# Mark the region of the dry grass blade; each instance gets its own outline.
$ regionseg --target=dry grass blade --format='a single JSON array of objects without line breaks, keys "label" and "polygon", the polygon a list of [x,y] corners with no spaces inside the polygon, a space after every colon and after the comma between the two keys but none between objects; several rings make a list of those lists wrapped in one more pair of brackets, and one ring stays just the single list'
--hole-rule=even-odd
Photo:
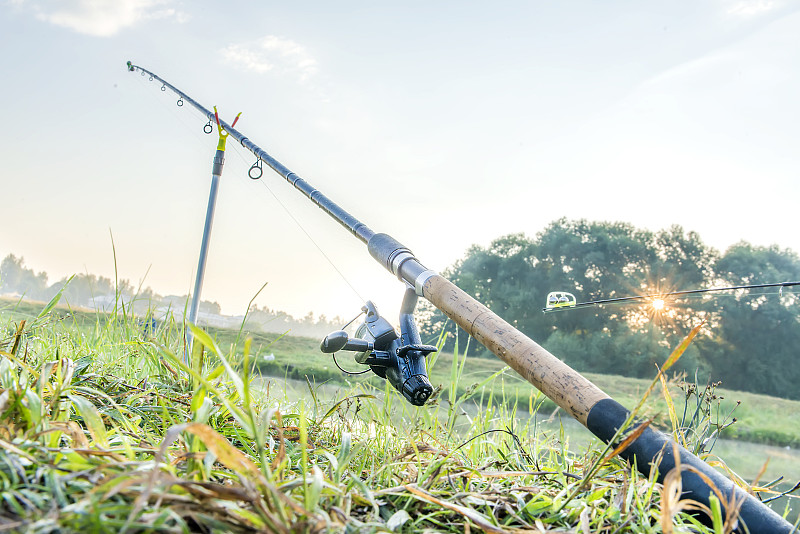
[{"label": "dry grass blade", "polygon": [[420,442],[407,446],[401,454],[397,455],[393,458],[393,462],[407,458],[412,458],[417,457],[421,454],[429,454],[441,457],[447,457],[449,453],[435,448],[423,442]]},{"label": "dry grass blade", "polygon": [[[479,473],[482,478],[506,478],[511,477],[534,476],[538,476],[557,475],[561,474],[572,475],[571,473],[561,473],[554,471],[480,471]],[[459,475],[459,473],[455,473],[450,476],[454,477]]]},{"label": "dry grass blade", "polygon": [[29,460],[32,462],[36,462],[36,459],[28,453],[20,449],[14,445],[0,438],[0,447],[12,453],[16,454]]},{"label": "dry grass blade", "polygon": [[685,468],[682,466],[677,443],[672,444],[675,467],[665,476],[661,493],[661,513],[659,519],[662,530],[664,534],[671,534],[674,530],[674,518],[682,511],[700,510],[706,513],[710,516],[711,512],[708,507],[696,501],[688,499],[682,499],[682,472]]},{"label": "dry grass blade", "polygon": [[[680,460],[678,445],[673,443],[673,456],[675,460],[675,467],[665,476],[662,493],[662,508],[661,525],[664,533],[669,534],[673,531],[672,522],[675,516],[682,511],[699,511],[706,514],[717,523],[718,518],[721,524],[714,526],[715,534],[734,532],[738,524],[739,509],[742,503],[734,494],[727,498],[706,474],[689,465],[683,465]],[[713,492],[710,498],[711,508],[699,502],[689,499],[681,499],[682,489],[682,471],[689,471],[700,477]],[[720,504],[725,510],[725,517],[718,516]]]},{"label": "dry grass blade", "polygon": [[249,501],[253,496],[247,491],[240,487],[216,483],[195,481],[189,481],[177,479],[172,484],[182,487],[196,496],[206,498],[213,498],[222,500],[241,501]]},{"label": "dry grass blade", "polygon": [[75,395],[71,394],[66,396],[72,401],[75,408],[82,418],[94,441],[104,448],[108,448],[108,443],[106,426],[101,415],[94,404],[86,398],[80,395]]},{"label": "dry grass blade", "polygon": [[283,432],[283,426],[282,417],[280,411],[276,411],[276,417],[278,421],[278,425],[274,428],[277,435],[278,451],[272,461],[271,468],[277,475],[280,480],[282,473],[281,467],[286,460],[286,450]]},{"label": "dry grass blade", "polygon": [[668,370],[672,365],[674,365],[683,354],[697,334],[698,334],[705,322],[705,320],[692,329],[691,331],[671,354],[664,364],[661,371],[664,372]]},{"label": "dry grass blade", "polygon": [[[713,498],[716,498],[718,502],[725,510],[725,516],[723,520],[724,531],[726,534],[733,531],[736,527],[738,523],[739,511],[743,501],[738,498],[735,493],[731,495],[729,500],[705,473],[704,473],[691,466],[683,466],[682,470],[690,471],[699,476],[712,489],[713,493],[711,497],[713,504]],[[704,511],[708,510],[705,506],[701,507]],[[712,511],[708,511],[710,517]]]},{"label": "dry grass blade", "polygon": [[634,414],[640,410],[644,403],[649,397],[652,391],[664,373],[677,362],[684,353],[696,335],[698,334],[705,322],[705,320],[692,329],[690,332],[673,351],[659,370],[657,375],[653,380],[642,398],[634,410]]},{"label": "dry grass blade", "polygon": [[15,333],[13,337],[13,341],[12,346],[9,352],[13,355],[16,355],[17,351],[19,347],[23,332],[26,324],[26,320],[22,319],[18,325]]},{"label": "dry grass blade", "polygon": [[769,456],[759,470],[759,471],[748,488],[749,494],[754,494],[752,490],[752,486],[758,486],[759,481],[765,473],[767,469],[770,460]]},{"label": "dry grass blade", "polygon": [[591,534],[592,533],[589,514],[590,509],[588,506],[584,506],[580,513],[579,520],[579,530],[584,534]]},{"label": "dry grass blade", "polygon": [[658,374],[662,386],[662,390],[665,401],[667,404],[668,413],[673,431],[682,446],[687,447],[685,436],[679,424],[673,400],[671,396],[666,378],[663,373]]},{"label": "dry grass blade", "polygon": [[19,359],[15,355],[5,351],[0,350],[0,355],[7,358],[24,369],[32,376],[36,379],[40,378],[39,377],[39,373],[32,368],[24,361]]},{"label": "dry grass blade", "polygon": [[220,434],[206,425],[199,423],[186,423],[171,427],[167,432],[153,462],[154,466],[146,488],[137,498],[131,510],[125,526],[129,525],[140,512],[148,501],[154,489],[160,474],[160,465],[164,460],[168,448],[178,437],[182,432],[187,431],[196,435],[217,458],[222,464],[240,474],[253,475],[260,479],[262,478],[260,472],[255,464],[240,451],[234,447]]},{"label": "dry grass blade", "polygon": [[89,449],[89,442],[80,426],[74,421],[69,421],[65,422],[59,421],[54,421],[50,423],[50,427],[54,430],[62,432],[68,436],[72,441],[73,445],[73,449]]},{"label": "dry grass blade", "polygon": [[444,501],[435,497],[429,493],[414,485],[404,485],[405,489],[420,499],[455,512],[463,516],[471,521],[485,532],[500,534],[505,534],[507,531],[489,522],[485,516],[474,510],[469,508]]},{"label": "dry grass blade", "polygon": [[628,436],[609,454],[604,458],[603,463],[606,463],[627,449],[650,425],[654,419],[652,418],[642,423]]},{"label": "dry grass blade", "polygon": [[184,428],[180,430],[196,435],[217,458],[223,465],[236,472],[263,482],[263,478],[260,471],[254,462],[238,449],[233,446],[226,438],[206,424],[198,423],[190,423],[183,425],[177,425]]}]

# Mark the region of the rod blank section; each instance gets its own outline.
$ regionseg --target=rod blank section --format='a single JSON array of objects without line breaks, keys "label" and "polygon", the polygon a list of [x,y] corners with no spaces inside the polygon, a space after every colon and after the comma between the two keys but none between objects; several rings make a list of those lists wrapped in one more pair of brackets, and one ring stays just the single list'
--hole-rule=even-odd
[{"label": "rod blank section", "polygon": [[471,335],[582,424],[586,425],[588,414],[597,402],[610,397],[588,380],[502,319],[486,307],[440,275],[433,275],[423,284],[423,296]]}]

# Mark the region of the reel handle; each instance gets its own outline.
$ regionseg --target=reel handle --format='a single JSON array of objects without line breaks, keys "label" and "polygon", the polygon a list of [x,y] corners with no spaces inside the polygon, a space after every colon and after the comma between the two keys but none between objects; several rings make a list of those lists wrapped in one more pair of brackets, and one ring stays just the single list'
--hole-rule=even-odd
[{"label": "reel handle", "polygon": [[343,350],[358,352],[374,351],[374,343],[358,338],[350,338],[347,332],[340,330],[327,335],[322,341],[320,347],[321,352],[326,353],[334,353]]}]

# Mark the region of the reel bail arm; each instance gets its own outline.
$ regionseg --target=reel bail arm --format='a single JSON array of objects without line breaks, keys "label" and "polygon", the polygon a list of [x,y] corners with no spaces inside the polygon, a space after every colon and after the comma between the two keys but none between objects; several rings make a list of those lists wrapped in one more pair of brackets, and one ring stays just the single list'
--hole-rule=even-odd
[{"label": "reel bail arm", "polygon": [[343,330],[336,331],[325,337],[321,343],[320,350],[324,353],[334,353],[340,350],[356,352],[355,359],[358,363],[368,365],[375,374],[386,379],[413,405],[422,407],[434,391],[428,377],[425,356],[438,350],[435,346],[422,344],[413,316],[413,312],[418,298],[414,287],[407,287],[401,307],[400,316],[400,336],[386,319],[380,316],[374,304],[369,300],[362,309],[366,314],[365,321],[357,328],[355,337],[351,337]]}]

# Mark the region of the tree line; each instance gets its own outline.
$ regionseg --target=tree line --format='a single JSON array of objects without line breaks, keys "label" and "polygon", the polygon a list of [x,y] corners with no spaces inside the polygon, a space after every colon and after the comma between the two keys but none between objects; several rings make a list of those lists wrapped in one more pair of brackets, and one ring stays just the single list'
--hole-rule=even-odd
[{"label": "tree line", "polygon": [[[549,291],[566,291],[574,294],[579,302],[692,289],[795,281],[800,279],[800,259],[795,252],[775,246],[761,247],[740,241],[722,253],[704,244],[697,233],[684,231],[679,225],[658,231],[643,230],[626,223],[558,219],[532,238],[521,234],[506,235],[493,241],[488,247],[472,246],[463,258],[445,271],[445,276],[578,371],[651,378],[669,354],[696,325],[703,323],[702,329],[679,362],[678,369],[701,380],[721,380],[724,387],[796,399],[800,399],[800,298],[789,288],[765,290],[743,290],[667,299],[665,308],[657,311],[647,302],[597,306],[547,313],[542,312]],[[456,328],[440,311],[426,307],[422,330],[432,338],[444,328],[455,334]],[[474,341],[470,353],[476,356],[494,356]],[[467,334],[460,332],[462,344]]]},{"label": "tree line", "polygon": [[[25,265],[24,258],[9,254],[0,263],[0,295],[14,295],[22,298],[47,302],[62,290],[62,301],[70,306],[100,310],[108,312],[125,310],[140,315],[155,314],[158,320],[171,313],[179,320],[188,309],[189,295],[159,295],[148,287],[135,286],[127,279],[113,280],[107,277],[84,273],[62,278],[51,284],[45,271],[37,272]],[[270,333],[290,333],[296,336],[320,337],[341,327],[345,320],[337,316],[330,319],[323,315],[316,316],[311,312],[298,319],[288,313],[253,304],[246,315],[246,327]],[[201,299],[199,324],[212,324],[211,316],[222,316],[220,303]],[[224,325],[218,321],[214,326],[240,326],[244,317],[231,317]]]},{"label": "tree line", "polygon": [[[181,311],[186,304],[188,296],[167,295],[163,296],[156,293],[149,287],[136,287],[128,279],[113,279],[88,273],[79,273],[69,277],[65,277],[53,283],[49,283],[47,272],[36,272],[25,265],[24,258],[9,254],[0,263],[0,294],[13,294],[31,300],[48,301],[62,290],[62,300],[72,306],[78,307],[106,309],[120,304],[126,307],[130,304],[132,312],[145,312],[152,307],[165,306]],[[218,303],[210,301],[201,301],[200,310],[207,313],[218,314],[222,311]]]}]

